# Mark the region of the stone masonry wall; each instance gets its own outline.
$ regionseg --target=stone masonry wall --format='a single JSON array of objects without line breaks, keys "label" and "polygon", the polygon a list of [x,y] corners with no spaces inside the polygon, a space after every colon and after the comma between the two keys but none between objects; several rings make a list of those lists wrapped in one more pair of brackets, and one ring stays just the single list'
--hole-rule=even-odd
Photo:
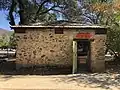
[{"label": "stone masonry wall", "polygon": [[97,72],[95,71],[99,72],[103,72],[105,69],[105,54],[106,46],[105,48],[106,35],[103,34],[102,36],[102,34],[98,35],[96,34],[94,38],[95,38],[93,42],[91,42],[91,68],[93,72]]},{"label": "stone masonry wall", "polygon": [[16,35],[18,39],[17,44],[18,44],[17,51],[16,63],[19,64],[21,64],[23,66],[40,65],[60,65],[71,66],[72,64],[72,43],[74,35],[77,33],[75,30],[69,31],[71,30],[64,30],[64,34],[55,34],[55,33],[54,29],[43,30],[35,29],[33,30],[26,30],[26,33],[18,34],[16,34]]},{"label": "stone masonry wall", "polygon": [[[52,66],[56,65],[65,66],[67,67],[72,66],[73,58],[72,48],[73,42],[73,38],[75,38],[75,35],[81,31],[82,30],[74,30],[76,29],[70,30],[71,29],[64,30],[64,34],[55,34],[55,33],[54,29],[41,29],[43,30],[38,29],[34,29],[28,30],[27,28],[26,33],[16,33],[17,41],[17,52],[16,63],[18,68],[22,66],[24,67],[28,66],[41,65],[54,65]],[[99,34],[101,35],[95,35],[94,37],[94,41],[91,41],[91,68],[93,72],[96,71],[100,71],[104,70],[105,65],[104,67],[105,45],[106,35],[105,35]],[[89,30],[90,32],[92,31],[93,33],[93,30]]]}]

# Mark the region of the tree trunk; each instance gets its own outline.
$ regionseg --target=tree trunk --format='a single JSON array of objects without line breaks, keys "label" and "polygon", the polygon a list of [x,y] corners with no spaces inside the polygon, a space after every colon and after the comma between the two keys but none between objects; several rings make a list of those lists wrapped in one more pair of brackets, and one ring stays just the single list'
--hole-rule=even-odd
[{"label": "tree trunk", "polygon": [[26,25],[27,23],[27,18],[25,16],[25,9],[24,5],[23,0],[18,0],[19,7],[19,11],[20,21],[20,25]]},{"label": "tree trunk", "polygon": [[13,12],[15,8],[17,3],[16,4],[15,0],[12,0],[12,4],[10,8],[9,14],[10,20],[9,24],[11,25],[15,25],[14,16],[13,17]]}]

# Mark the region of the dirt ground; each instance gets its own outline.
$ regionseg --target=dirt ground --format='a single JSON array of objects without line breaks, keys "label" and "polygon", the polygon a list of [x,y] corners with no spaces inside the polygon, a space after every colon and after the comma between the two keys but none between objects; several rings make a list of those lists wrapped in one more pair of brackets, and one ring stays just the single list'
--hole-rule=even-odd
[{"label": "dirt ground", "polygon": [[[33,69],[28,68],[24,69],[21,70],[16,72],[16,71],[9,72],[5,73],[1,73],[0,78],[0,90],[120,90],[120,64],[109,64],[106,68],[106,72],[102,73],[86,73],[84,72],[76,74],[64,73],[61,75],[58,73],[56,73],[51,70],[47,68],[46,70],[47,72],[43,74],[43,73],[36,74],[40,69],[35,68]],[[51,74],[55,74],[53,75],[49,74],[50,72],[54,72]],[[57,69],[58,72],[61,72],[59,68],[59,70]],[[66,72],[68,71],[69,73],[69,70],[66,70]],[[31,72],[32,72],[32,74],[28,74]],[[20,74],[21,73],[23,74]]]},{"label": "dirt ground", "polygon": [[99,73],[85,74],[81,73],[83,74],[65,75],[49,75],[45,76],[35,75],[0,75],[0,90],[120,90],[120,74],[111,74]]},{"label": "dirt ground", "polygon": [[101,73],[82,73],[84,72],[77,74],[72,74],[54,75],[32,75],[28,74],[27,76],[27,73],[23,75],[24,74],[20,75],[15,74],[7,75],[0,75],[0,90],[120,90],[120,65],[110,65],[106,71],[107,72]]}]

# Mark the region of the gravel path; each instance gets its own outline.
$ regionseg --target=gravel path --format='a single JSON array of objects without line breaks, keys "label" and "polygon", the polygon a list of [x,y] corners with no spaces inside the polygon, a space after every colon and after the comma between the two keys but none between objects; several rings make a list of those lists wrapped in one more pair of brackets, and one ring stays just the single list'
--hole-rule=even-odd
[{"label": "gravel path", "polygon": [[29,75],[16,75],[18,76],[12,75],[1,75],[0,78],[0,90],[120,90],[120,74],[112,74],[102,73],[104,74],[99,73],[95,73],[91,74],[90,73],[86,74],[82,74],[66,75],[49,75],[45,76]]}]

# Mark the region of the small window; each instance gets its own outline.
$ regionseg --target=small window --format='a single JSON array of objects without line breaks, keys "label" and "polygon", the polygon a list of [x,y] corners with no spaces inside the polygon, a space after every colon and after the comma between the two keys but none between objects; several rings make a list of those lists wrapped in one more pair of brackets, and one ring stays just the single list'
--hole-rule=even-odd
[{"label": "small window", "polygon": [[15,33],[25,33],[27,31],[24,29],[18,29],[16,30],[15,28]]},{"label": "small window", "polygon": [[63,34],[63,29],[57,28],[55,30],[55,34]]},{"label": "small window", "polygon": [[107,34],[107,30],[105,29],[99,30],[101,29],[97,29],[96,31],[95,29],[95,34]]}]

